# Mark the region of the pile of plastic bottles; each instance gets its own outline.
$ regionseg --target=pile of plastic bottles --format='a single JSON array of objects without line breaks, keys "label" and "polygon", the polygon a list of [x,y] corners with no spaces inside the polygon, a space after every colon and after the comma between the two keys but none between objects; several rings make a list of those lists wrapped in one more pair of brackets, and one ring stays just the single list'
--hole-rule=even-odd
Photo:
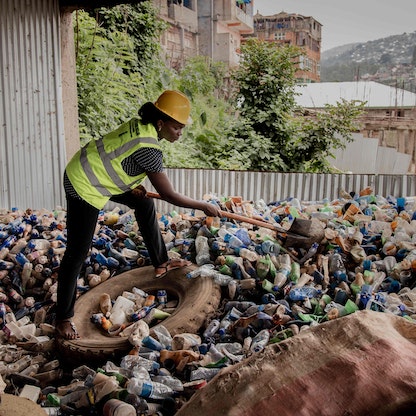
[{"label": "pile of plastic bottles", "polygon": [[[135,287],[129,295],[139,296],[143,302],[129,314],[132,352],[119,363],[108,362],[101,368],[77,367],[70,375],[71,382],[61,387],[62,371],[53,356],[53,310],[56,299],[57,272],[65,247],[65,210],[4,210],[0,215],[0,326],[3,342],[0,370],[6,391],[12,391],[12,386],[30,384],[30,378],[41,382],[37,399],[52,414],[79,414],[88,409],[89,414],[116,414],[116,407],[125,414],[155,414],[172,415],[197,389],[202,387],[223,368],[261,351],[269,344],[281,342],[315,325],[365,309],[397,315],[412,321],[416,320],[416,198],[383,198],[366,189],[356,194],[343,193],[336,201],[299,202],[295,197],[269,204],[210,196],[211,201],[224,209],[277,226],[276,230],[221,218],[201,218],[192,213],[180,214],[173,212],[160,216],[160,225],[170,256],[192,260],[198,267],[187,275],[190,280],[209,275],[222,289],[222,303],[214,318],[197,334],[179,334],[172,337],[163,325],[163,321],[169,314],[165,312],[166,292],[155,298]],[[90,254],[86,260],[78,281],[78,295],[125,270],[151,264],[132,213],[115,209],[100,215]],[[325,237],[306,246],[287,246],[283,230],[288,230],[296,218],[319,220]],[[113,307],[123,300],[103,298],[101,311],[90,318],[104,329]],[[149,314],[154,319],[155,310],[160,324],[155,338],[149,335]]]}]

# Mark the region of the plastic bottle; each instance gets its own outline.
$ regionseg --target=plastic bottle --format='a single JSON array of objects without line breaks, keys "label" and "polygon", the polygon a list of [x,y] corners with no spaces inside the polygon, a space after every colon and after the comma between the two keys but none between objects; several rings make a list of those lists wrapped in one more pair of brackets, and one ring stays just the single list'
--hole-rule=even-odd
[{"label": "plastic bottle", "polygon": [[204,380],[209,381],[217,374],[221,371],[221,368],[212,368],[200,367],[195,370],[191,371],[190,377],[190,381],[192,381],[204,379]]},{"label": "plastic bottle", "polygon": [[203,333],[203,337],[204,339],[208,339],[213,337],[220,327],[220,321],[217,319],[213,319],[208,325],[206,328]]},{"label": "plastic bottle", "polygon": [[31,262],[24,263],[21,275],[22,286],[23,290],[25,290],[31,276],[33,265]]},{"label": "plastic bottle", "polygon": [[293,261],[291,264],[291,271],[289,275],[290,280],[294,283],[296,284],[298,281],[300,277],[300,264],[297,262]]},{"label": "plastic bottle", "polygon": [[264,240],[261,245],[261,249],[264,254],[268,254],[277,256],[279,255],[281,251],[281,247],[278,243],[271,240]]},{"label": "plastic bottle", "polygon": [[274,279],[274,285],[280,289],[281,288],[285,285],[291,272],[291,260],[289,255],[287,254],[282,254],[278,256],[278,259],[279,267],[276,274],[276,275]]},{"label": "plastic bottle", "polygon": [[236,256],[229,255],[225,256],[225,264],[229,266],[231,269],[233,273],[239,280],[242,279],[246,279],[251,277],[246,271],[243,264],[243,258]]},{"label": "plastic bottle", "polygon": [[241,312],[246,312],[249,308],[253,306],[257,306],[255,302],[249,301],[230,301],[225,304],[224,309],[225,312],[229,312],[232,308],[236,308],[237,309]]},{"label": "plastic bottle", "polygon": [[337,252],[335,252],[329,255],[329,273],[333,276],[338,280],[345,281],[347,278],[346,269],[341,254]]},{"label": "plastic bottle", "polygon": [[222,319],[220,322],[220,325],[218,331],[220,337],[224,337],[228,332],[231,326],[242,314],[239,310],[233,307]]},{"label": "plastic bottle", "polygon": [[305,255],[299,260],[299,264],[301,265],[305,263],[306,261],[310,259],[316,254],[319,247],[319,244],[315,242],[314,242],[309,249]]},{"label": "plastic bottle", "polygon": [[201,276],[208,276],[212,278],[213,278],[214,282],[220,285],[221,286],[227,286],[232,279],[233,281],[233,277],[223,274],[218,271],[214,269],[205,269],[201,270]]},{"label": "plastic bottle", "polygon": [[232,354],[238,354],[242,353],[242,345],[238,342],[228,342],[226,343],[218,343],[215,345],[218,351],[223,352],[224,350]]},{"label": "plastic bottle", "polygon": [[170,375],[155,375],[157,376],[153,376],[152,380],[153,382],[157,382],[165,385],[169,387],[175,392],[180,392],[184,390],[184,387],[182,381],[176,377],[174,377]]},{"label": "plastic bottle", "polygon": [[367,284],[363,284],[361,288],[360,292],[357,297],[357,300],[363,308],[366,308],[368,301],[372,298],[372,294],[373,290],[372,291],[372,286]]},{"label": "plastic bottle", "polygon": [[308,299],[315,298],[321,293],[321,291],[311,286],[304,286],[300,287],[296,287],[292,288],[289,292],[289,298],[293,301],[300,301]]},{"label": "plastic bottle", "polygon": [[264,349],[267,344],[269,341],[270,337],[270,333],[268,329],[262,329],[252,340],[252,342],[250,346],[250,351],[253,352],[258,352]]},{"label": "plastic bottle", "polygon": [[0,260],[4,260],[7,256],[8,255],[10,250],[6,247],[5,247],[0,250]]},{"label": "plastic bottle", "polygon": [[150,335],[145,337],[142,340],[142,345],[150,349],[152,349],[158,351],[162,350],[163,348],[162,344],[154,338]]},{"label": "plastic bottle", "polygon": [[235,249],[235,253],[239,256],[251,262],[254,262],[258,260],[259,256],[260,255],[253,250],[248,249],[248,248],[241,247]]},{"label": "plastic bottle", "polygon": [[201,344],[201,339],[197,334],[187,333],[181,333],[173,336],[172,343],[172,350],[193,349]]},{"label": "plastic bottle", "polygon": [[155,361],[148,359],[138,355],[127,355],[122,358],[120,365],[121,368],[132,371],[136,367],[141,367],[145,369],[150,372],[157,372],[160,368],[160,364]]},{"label": "plastic bottle", "polygon": [[133,377],[128,380],[126,384],[127,392],[138,395],[145,398],[150,398],[156,400],[163,400],[167,398],[173,396],[174,392],[172,388],[162,383],[145,381]]},{"label": "plastic bottle", "polygon": [[245,246],[249,246],[252,242],[249,234],[247,229],[245,228],[241,228],[241,227],[237,229],[237,231],[233,234],[237,237],[242,241]]},{"label": "plastic bottle", "polygon": [[228,233],[224,236],[224,241],[227,245],[228,247],[232,248],[232,249],[245,247],[243,242],[236,236],[232,234]]},{"label": "plastic bottle", "polygon": [[168,329],[164,326],[160,324],[154,327],[153,328],[153,332],[154,331],[159,341],[164,349],[170,349],[172,345],[172,337]]},{"label": "plastic bottle", "polygon": [[195,269],[192,271],[187,273],[186,276],[188,278],[195,278],[201,276],[201,275],[203,272],[207,272],[210,270],[214,270],[215,266],[212,264],[205,264],[200,267]]},{"label": "plastic bottle", "polygon": [[136,410],[134,406],[121,400],[117,399],[110,399],[104,404],[103,409],[103,416],[136,416]]},{"label": "plastic bottle", "polygon": [[15,254],[16,254],[23,251],[23,249],[27,246],[27,242],[26,239],[22,238],[21,238],[17,240],[13,246],[10,251],[10,253]]},{"label": "plastic bottle", "polygon": [[198,266],[202,266],[202,265],[210,263],[211,260],[210,255],[210,248],[208,242],[208,238],[202,235],[198,235],[195,240],[196,257],[195,259]]},{"label": "plastic bottle", "polygon": [[28,242],[27,246],[30,250],[35,251],[43,250],[47,250],[50,248],[50,244],[49,240],[43,239],[32,239]]}]

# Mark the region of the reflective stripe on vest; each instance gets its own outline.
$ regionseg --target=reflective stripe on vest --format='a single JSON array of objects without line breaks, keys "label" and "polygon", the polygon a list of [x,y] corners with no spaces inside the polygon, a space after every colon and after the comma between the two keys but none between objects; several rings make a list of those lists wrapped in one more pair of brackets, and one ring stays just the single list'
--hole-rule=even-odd
[{"label": "reflective stripe on vest", "polygon": [[148,147],[160,149],[160,145],[157,141],[157,133],[153,125],[141,125],[138,119],[132,119],[114,131],[97,140],[93,140],[77,152],[68,164],[66,171],[73,186],[79,195],[88,202],[99,209],[103,208],[111,196],[123,193],[139,185],[146,177],[145,173],[135,176],[130,176],[122,169],[122,161],[141,148]]},{"label": "reflective stripe on vest", "polygon": [[107,173],[113,182],[121,191],[125,192],[130,189],[133,184],[137,182],[137,177],[133,177],[134,179],[127,183],[124,182],[114,168],[111,161],[132,150],[136,151],[137,149],[146,146],[142,146],[143,143],[156,145],[159,146],[156,140],[149,137],[137,138],[126,143],[119,148],[107,153],[104,148],[103,138],[90,142],[89,145],[81,149],[80,158],[80,162],[88,179],[98,192],[105,196],[109,196],[113,195],[100,181],[94,172],[91,165],[88,160],[88,150],[95,151],[89,147],[95,145],[97,153],[98,153]]}]

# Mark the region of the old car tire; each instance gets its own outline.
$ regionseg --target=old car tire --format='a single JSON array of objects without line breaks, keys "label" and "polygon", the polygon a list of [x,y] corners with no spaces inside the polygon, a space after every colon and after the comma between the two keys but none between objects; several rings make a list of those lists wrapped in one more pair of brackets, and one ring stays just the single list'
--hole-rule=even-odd
[{"label": "old car tire", "polygon": [[99,311],[99,298],[102,293],[108,293],[113,300],[126,291],[130,291],[134,286],[147,292],[156,294],[158,289],[165,289],[169,299],[178,299],[178,304],[171,316],[161,322],[172,336],[179,333],[196,333],[202,326],[206,320],[216,312],[221,299],[221,289],[210,277],[187,278],[186,273],[194,269],[195,265],[169,271],[163,278],[155,279],[154,267],[149,266],[137,268],[113,277],[93,288],[79,297],[75,305],[75,315],[73,319],[81,338],[74,340],[57,339],[57,348],[61,355],[63,360],[74,365],[83,363],[98,364],[110,359],[115,359],[124,355],[133,348],[126,337],[116,336],[110,336],[91,321],[91,316]]}]

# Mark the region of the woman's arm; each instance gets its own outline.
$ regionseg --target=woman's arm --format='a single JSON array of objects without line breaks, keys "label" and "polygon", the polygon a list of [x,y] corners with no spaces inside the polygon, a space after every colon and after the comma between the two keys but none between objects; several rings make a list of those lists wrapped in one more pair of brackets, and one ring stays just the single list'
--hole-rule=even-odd
[{"label": "woman's arm", "polygon": [[201,210],[208,216],[216,216],[221,217],[220,208],[213,204],[206,202],[196,200],[181,194],[175,191],[167,175],[163,172],[158,172],[152,173],[148,172],[147,176],[155,189],[159,194],[161,198],[169,203],[186,208],[191,208]]}]

